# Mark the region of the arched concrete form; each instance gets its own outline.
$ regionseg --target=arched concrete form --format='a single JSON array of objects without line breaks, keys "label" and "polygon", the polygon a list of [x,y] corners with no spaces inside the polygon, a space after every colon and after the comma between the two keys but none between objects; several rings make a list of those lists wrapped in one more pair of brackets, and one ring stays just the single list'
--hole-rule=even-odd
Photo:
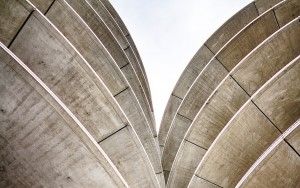
[{"label": "arched concrete form", "polygon": [[[168,187],[172,187],[174,185],[183,185],[177,187],[185,187],[188,183],[205,153],[219,133],[228,122],[249,97],[247,93],[228,75],[222,82],[208,99],[206,103],[199,112],[197,116],[185,136],[181,144],[172,167],[170,177],[168,183]],[[297,102],[288,100],[284,101],[289,105],[284,106],[286,109],[280,108],[280,110],[290,111],[293,117],[297,117],[297,111],[299,111],[299,106],[297,109]],[[290,63],[276,74],[271,80],[276,80],[288,71],[293,66],[300,61],[298,57]],[[281,90],[276,84],[272,84],[274,94],[275,93],[274,88]],[[262,88],[265,90],[270,87],[270,83],[268,83]],[[291,87],[291,82],[286,84]],[[277,102],[272,99],[273,104]],[[265,96],[271,93],[264,93]],[[289,118],[290,121],[293,121],[293,118]],[[276,115],[281,115],[277,111]],[[262,91],[256,95],[258,96]]]},{"label": "arched concrete form", "polygon": [[[236,187],[295,187],[299,187],[300,171],[300,161],[299,152],[296,148],[300,146],[298,142],[299,142],[300,129],[299,125],[300,123],[300,119],[296,122],[286,131],[260,156],[243,177],[239,182]],[[293,141],[298,140],[295,142]]]},{"label": "arched concrete form", "polygon": [[[183,139],[179,150],[176,157],[175,164],[171,165],[175,172],[171,172],[171,176],[170,185],[178,185],[180,182],[185,184],[188,183],[190,177],[201,159],[201,153],[203,155],[218,134],[234,114],[244,103],[249,97],[248,95],[230,75],[233,74],[233,70],[227,76],[208,98],[200,109],[194,120]],[[257,52],[265,53],[263,47]],[[247,61],[236,66],[241,66],[245,63],[247,64],[248,60],[244,60]],[[285,1],[286,5],[293,1]],[[288,58],[287,61],[282,61],[287,63],[291,58]],[[252,70],[246,68],[245,72]],[[194,152],[194,155],[187,153],[190,152]],[[280,4],[280,7],[284,7],[284,4]],[[263,66],[263,70],[269,68]],[[186,176],[182,176],[182,175],[185,171]],[[184,163],[184,161],[189,161],[189,163]],[[279,46],[280,41],[276,42]],[[293,56],[298,55],[295,52]],[[289,46],[288,42],[285,46]],[[188,165],[189,167],[185,166],[184,164]],[[268,49],[268,46],[264,47]],[[295,50],[290,48],[289,50]]]},{"label": "arched concrete form", "polygon": [[29,68],[35,72],[68,107],[86,127],[90,133],[104,150],[113,162],[129,185],[134,187],[149,186],[155,187],[159,186],[155,174],[148,157],[137,136],[117,102],[102,81],[86,61],[56,28],[38,11],[29,6],[26,1],[21,1],[30,13],[30,15],[20,29],[17,35],[10,44],[10,49],[23,60]]},{"label": "arched concrete form", "polygon": [[[138,99],[147,118],[148,122],[149,122],[153,132],[153,135],[156,136],[156,132],[154,128],[155,127],[155,123],[152,110],[145,93],[143,88],[146,87],[141,84],[141,80],[138,77],[137,73],[133,66],[133,62],[129,59],[125,52],[109,29],[105,23],[89,3],[85,0],[76,1],[66,0],[76,11],[79,15],[83,17],[83,18],[103,44],[108,51],[116,62],[130,84]],[[52,2],[46,10],[45,13],[49,14],[52,9],[52,5],[58,4],[55,0],[51,0]],[[39,1],[39,0],[33,3],[37,7],[44,7],[44,1]],[[65,26],[63,25],[65,29],[71,29]],[[85,19],[88,17],[89,19]]]},{"label": "arched concrete form", "polygon": [[[170,127],[165,146],[162,159],[163,170],[170,171],[170,169],[180,144],[187,130],[190,126],[196,115],[202,106],[213,91],[225,77],[232,68],[259,44],[269,36],[279,29],[275,15],[277,9],[275,9],[268,11],[256,19],[240,32],[221,49],[205,67],[192,85],[187,94],[184,98],[178,109]],[[289,18],[292,19],[299,14],[300,9],[295,15],[294,15]],[[289,2],[284,5],[289,5]],[[300,7],[299,3],[298,7]]]},{"label": "arched concrete form", "polygon": [[[110,3],[109,0],[100,0],[113,18],[116,22],[120,28],[123,34],[127,39],[135,54],[135,55],[138,59],[140,63],[140,66],[143,72],[146,82],[146,83],[148,86],[148,88],[150,88],[149,85],[148,81],[147,76],[145,73],[145,70],[143,65],[142,60],[139,54],[135,44],[126,26],[123,21],[120,17],[116,10],[114,8]],[[149,91],[150,94],[150,89]]]},{"label": "arched concrete form", "polygon": [[[249,99],[226,125],[214,141],[202,159],[194,174],[191,184],[195,184],[193,179],[199,178],[209,184],[217,185],[221,187],[234,187],[251,166],[268,147],[273,143],[276,138],[284,132],[291,126],[290,122],[296,122],[300,115],[300,109],[299,98],[300,88],[295,86],[300,85],[300,79],[299,74],[300,68],[299,57],[289,64],[281,71],[273,76],[274,77],[262,87]],[[276,116],[285,117],[286,120],[279,124],[271,120]],[[265,109],[261,109],[257,103],[266,104]],[[265,113],[271,111],[275,112],[270,116]],[[272,92],[275,97],[270,97],[269,92]],[[278,103],[279,100],[286,101],[286,103]],[[278,108],[285,112],[277,111]],[[274,103],[269,104],[269,100]],[[266,97],[268,94],[269,98]]]},{"label": "arched concrete form", "polygon": [[122,47],[124,49],[126,49],[125,52],[130,60],[134,62],[136,66],[133,66],[137,68],[138,65],[142,71],[145,80],[144,84],[146,84],[145,91],[147,94],[147,96],[151,105],[151,109],[153,110],[152,103],[149,86],[145,72],[142,61],[141,60],[136,54],[138,54],[137,50],[132,39],[131,40],[131,44],[129,41],[126,37],[122,31],[122,30],[114,18],[101,1],[97,0],[88,0],[89,2],[94,8],[104,21]]},{"label": "arched concrete form", "polygon": [[[100,1],[96,0],[82,0],[79,2],[68,0],[67,1],[81,16],[91,28],[94,28],[94,32],[98,33],[98,36],[104,44],[108,48],[109,52],[113,55],[117,44],[120,49],[127,59],[122,61],[122,63],[126,62],[128,63],[120,67],[125,76],[128,80],[136,94],[150,124],[153,132],[153,136],[157,136],[155,126],[156,128],[153,112],[152,104],[148,86],[144,83],[144,78],[140,76],[139,68],[138,63],[130,46],[124,35],[112,31],[116,31],[117,30],[112,28],[113,24],[116,28],[117,27],[116,23],[108,24],[106,21],[108,21],[107,18],[111,18],[111,16],[108,16],[109,12],[105,8]],[[87,15],[83,12],[79,10],[85,10],[86,6],[82,7],[82,3],[89,7],[93,9],[93,14],[97,14],[98,17],[102,20],[104,29],[99,28],[98,23],[95,28],[95,23],[90,20],[85,18]],[[126,47],[122,47],[122,43],[126,43]],[[116,43],[114,46],[110,47],[111,43]],[[104,32],[109,33],[104,35],[103,37],[103,32]],[[122,37],[114,37],[116,36],[124,36]],[[121,38],[123,39],[120,43]],[[101,34],[98,32],[102,32]]]},{"label": "arched concrete form", "polygon": [[[134,94],[132,91],[131,87],[118,67],[95,34],[89,28],[85,23],[67,3],[60,0],[56,0],[47,11],[46,15],[50,20],[70,41],[78,50],[89,63],[118,101],[121,107],[134,127],[143,127],[137,133],[155,169],[155,173],[163,171],[162,170],[159,153],[158,146],[154,139],[145,119]],[[72,1],[72,6],[77,6],[78,13],[81,10],[80,14],[93,14],[91,9],[86,8],[87,4],[84,5],[84,1]],[[133,106],[137,107],[130,113],[135,114],[130,116],[129,111],[124,109],[129,109]],[[118,95],[127,90],[121,101]],[[78,9],[78,5],[82,7],[82,9]],[[91,22],[94,20],[90,19],[88,20]],[[141,96],[141,98],[145,98],[145,96]]]},{"label": "arched concrete form", "polygon": [[170,127],[173,119],[180,104],[184,97],[195,80],[200,73],[207,64],[214,56],[219,51],[231,40],[245,27],[256,18],[259,17],[258,10],[265,10],[259,12],[263,13],[269,5],[274,5],[278,2],[271,2],[263,0],[258,0],[248,5],[237,13],[219,28],[205,43],[198,51],[184,70],[176,84],[170,97],[166,108],[164,114],[161,124],[159,134],[159,138],[160,146],[163,147]]},{"label": "arched concrete form", "polygon": [[1,111],[0,118],[1,126],[0,131],[1,177],[0,186],[3,187],[127,187],[127,184],[105,153],[90,134],[72,113],[67,108],[36,75],[32,72],[0,42],[0,84],[1,90],[0,105]]}]

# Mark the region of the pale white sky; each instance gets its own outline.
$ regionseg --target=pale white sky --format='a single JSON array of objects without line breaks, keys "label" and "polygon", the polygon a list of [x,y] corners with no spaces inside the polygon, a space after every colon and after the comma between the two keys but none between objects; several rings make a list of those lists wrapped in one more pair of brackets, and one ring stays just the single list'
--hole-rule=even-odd
[{"label": "pale white sky", "polygon": [[161,120],[170,95],[176,83],[184,69],[192,57],[207,39],[227,20],[246,5],[252,1],[248,0],[154,0],[111,0],[111,2],[120,15],[129,30],[141,56],[149,82],[158,130],[160,125]]}]

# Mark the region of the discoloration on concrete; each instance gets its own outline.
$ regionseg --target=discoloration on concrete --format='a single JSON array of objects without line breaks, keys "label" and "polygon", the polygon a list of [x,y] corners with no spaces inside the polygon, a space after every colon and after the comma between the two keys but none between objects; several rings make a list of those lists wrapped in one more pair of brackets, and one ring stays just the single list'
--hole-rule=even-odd
[{"label": "discoloration on concrete", "polygon": [[1,178],[0,187],[29,187],[36,186],[57,187],[61,186],[68,187],[82,187],[101,186],[124,187],[126,186],[106,160],[104,155],[96,146],[96,142],[91,140],[77,123],[60,105],[40,84],[41,82],[33,79],[32,74],[27,72],[17,61],[1,48],[0,51],[1,60],[0,65],[0,92],[1,96],[0,101],[0,106],[1,110],[0,117],[1,124],[0,133],[0,147],[1,159],[0,166],[5,171],[0,173]]}]

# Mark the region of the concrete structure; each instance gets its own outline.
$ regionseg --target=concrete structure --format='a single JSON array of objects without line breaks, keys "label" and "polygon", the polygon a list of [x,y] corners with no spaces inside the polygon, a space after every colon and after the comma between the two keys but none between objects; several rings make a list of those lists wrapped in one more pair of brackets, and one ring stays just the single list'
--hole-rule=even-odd
[{"label": "concrete structure", "polygon": [[[66,1],[62,0],[33,1],[21,0],[4,1],[0,1],[0,39],[2,52],[1,57],[1,98],[0,102],[2,115],[1,122],[6,122],[1,129],[3,155],[1,168],[6,172],[1,177],[0,185],[28,187],[35,186],[60,187],[164,187],[164,179],[162,171],[160,155],[149,88],[138,52],[129,38],[129,33],[124,33],[124,26],[120,27],[119,24],[108,10],[109,4],[91,0]],[[9,148],[16,148],[16,152],[9,153]],[[23,174],[27,166],[31,166],[27,173]],[[33,84],[30,77],[38,79]],[[42,92],[40,88],[44,86],[48,89]],[[36,161],[29,160],[31,154]],[[19,145],[22,141],[26,141],[23,145]],[[17,140],[11,140],[15,135]],[[44,163],[48,165],[38,165]]]},{"label": "concrete structure", "polygon": [[162,121],[159,136],[156,132],[149,86],[142,62],[134,43],[125,25],[108,0],[0,0],[0,155],[0,187],[217,187],[299,187],[300,161],[299,127],[300,107],[300,0],[258,0],[248,5],[229,20],[206,41],[183,72],[172,93]]},{"label": "concrete structure", "polygon": [[[259,156],[264,149],[271,145],[274,140],[284,129],[275,134],[277,127],[290,125],[300,117],[299,91],[298,82],[300,70],[295,68],[294,75],[281,83],[274,83],[275,87],[270,86],[272,80],[280,79],[278,75],[288,73],[289,66],[295,66],[299,63],[300,41],[299,35],[300,31],[299,25],[300,5],[300,0],[272,1],[261,0],[251,3],[235,15],[210,37],[199,50],[181,75],[171,95],[162,120],[159,135],[159,140],[162,153],[162,161],[167,187],[234,187]],[[231,121],[237,118],[240,110],[248,103],[254,103],[253,109],[246,112],[253,114],[248,123],[245,117],[236,127],[235,132],[226,133]],[[255,127],[263,124],[259,116],[255,116],[255,110],[257,114],[262,113],[275,129],[258,129],[252,135],[250,125]],[[269,87],[273,89],[263,94],[264,89]],[[259,103],[256,95],[264,96]],[[240,149],[238,145],[244,145],[248,148]],[[253,150],[260,154],[252,155]],[[238,161],[237,156],[241,157],[241,162]],[[254,187],[262,187],[255,183]],[[233,144],[232,139],[237,139]],[[262,142],[257,142],[257,138]]]}]

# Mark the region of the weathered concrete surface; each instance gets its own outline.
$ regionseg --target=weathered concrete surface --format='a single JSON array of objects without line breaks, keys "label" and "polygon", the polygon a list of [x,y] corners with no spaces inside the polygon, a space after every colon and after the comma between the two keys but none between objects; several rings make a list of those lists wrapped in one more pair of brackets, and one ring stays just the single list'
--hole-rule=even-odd
[{"label": "weathered concrete surface", "polygon": [[[214,140],[224,127],[228,121],[229,121],[242,105],[246,102],[249,97],[239,85],[230,77],[226,77],[209,98],[201,109],[184,137],[184,139],[180,145],[179,151],[178,151],[174,162],[172,168],[170,175],[171,176],[168,183],[168,187],[173,187],[179,184],[183,187],[187,186],[195,171],[202,158],[198,155],[192,155],[186,152],[179,153],[184,150],[189,150],[189,146],[193,148],[197,151],[197,149],[205,152],[210,146]],[[191,166],[185,166],[184,160],[193,161],[194,164]],[[178,175],[172,178],[173,174],[181,174],[186,173],[190,175],[182,176]],[[193,143],[193,145],[186,143],[188,142]]]},{"label": "weathered concrete surface", "polygon": [[188,187],[191,188],[197,188],[201,187],[210,188],[221,188],[221,187],[213,183],[208,181],[196,176],[193,176],[193,177]]},{"label": "weathered concrete surface", "polygon": [[[300,84],[299,77],[300,65],[298,57],[297,59],[286,66],[283,70],[278,73],[268,82],[259,91],[255,96],[244,105],[230,121],[225,127],[210,147],[210,148],[196,170],[195,174],[200,177],[223,187],[233,187],[241,177],[250,167],[259,156],[274,140],[274,136],[279,135],[285,130],[286,130],[288,125],[282,130],[278,129],[279,125],[270,121],[270,117],[266,114],[264,110],[258,108],[254,100],[258,96],[263,96],[266,92],[270,91],[269,88],[277,87],[276,92],[280,93],[284,93],[285,96],[290,99],[290,103],[299,104],[294,106],[299,112],[300,105],[298,101],[300,96],[295,96],[294,93],[300,93],[300,87],[290,87],[290,84],[280,87],[284,83],[291,83],[295,86]],[[299,113],[291,117],[288,109],[281,115],[286,115],[283,117],[290,117],[291,121],[293,122],[299,118]],[[265,98],[265,102],[276,103],[277,98]],[[281,105],[268,106],[270,108],[284,108],[287,104],[280,103]]]},{"label": "weathered concrete surface", "polygon": [[[123,36],[125,36],[129,43],[129,47],[126,51],[126,54],[132,56],[133,59],[131,60],[134,60],[133,66],[138,76],[141,81],[143,86],[145,86],[145,90],[147,90],[146,92],[150,99],[151,102],[151,94],[149,85],[148,81],[143,64],[136,47],[125,25],[120,17],[109,1],[104,0],[100,0],[100,1],[105,7],[110,14],[110,15],[115,21],[121,30],[123,34]],[[95,1],[93,0],[88,0],[91,1]]]},{"label": "weathered concrete surface", "polygon": [[196,175],[216,184],[222,187],[233,187],[247,170],[262,153],[280,134],[280,133],[273,125],[253,103],[249,102],[243,109],[224,129],[218,138],[216,139],[211,147],[205,155],[195,173]]},{"label": "weathered concrete surface", "polygon": [[[290,126],[281,136],[277,138],[267,150],[260,156],[243,177],[239,182],[236,187],[295,187],[299,187],[300,170],[300,162],[299,153],[293,149],[294,144],[289,141],[293,141],[295,136],[299,133],[300,129],[299,125],[300,123],[300,118],[295,123]],[[291,140],[286,138],[293,138]]]},{"label": "weathered concrete surface", "polygon": [[150,108],[153,113],[153,109],[151,97],[150,90],[146,76],[145,72],[141,68],[142,63],[137,57],[134,52],[132,47],[116,22],[110,13],[102,3],[101,1],[97,0],[87,0],[90,4],[98,14],[112,33],[122,48],[125,52],[132,65],[134,69],[137,74],[140,74],[140,69],[142,72],[142,76],[144,77],[139,77],[140,81],[142,85],[142,88],[146,96],[144,99],[147,99],[147,102],[150,107]]},{"label": "weathered concrete surface", "polygon": [[158,138],[160,146],[163,147],[166,139],[166,136],[171,125],[171,122],[176,113],[177,110],[182,100],[183,99],[171,95],[171,97],[170,97],[166,107],[165,110],[162,120],[161,125],[165,125],[163,126],[161,126],[159,130]]},{"label": "weathered concrete surface", "polygon": [[210,50],[215,54],[237,33],[249,23],[257,17],[258,15],[255,4],[251,3],[248,5],[233,16],[218,29],[205,43]]},{"label": "weathered concrete surface", "polygon": [[25,21],[27,17],[28,17],[30,13],[27,9],[22,6],[20,6],[18,2],[13,0],[9,3],[6,2],[6,0],[1,0],[0,3],[0,33],[1,31],[0,41],[7,46],[11,41],[15,35],[16,35],[18,30]]},{"label": "weathered concrete surface", "polygon": [[[129,87],[129,84],[109,54],[106,50],[102,45],[99,40],[83,21],[78,16],[65,2],[56,0],[52,5],[50,9],[48,10],[46,15],[59,30],[67,37],[94,69],[99,76],[103,81],[114,96],[118,94]],[[147,127],[147,123],[144,119],[144,123],[134,124],[134,127],[140,126],[144,127],[144,132],[137,132],[142,142],[146,146],[145,148],[155,168],[156,172],[161,171],[161,166],[160,159],[158,155],[159,152],[155,150],[157,148],[157,144],[153,141],[149,143],[150,142],[144,139],[151,139],[152,133]],[[134,100],[130,106],[134,105],[138,106],[137,102],[133,93],[128,91],[127,95],[126,100]],[[130,70],[128,71],[124,68],[132,80],[131,83],[135,84],[134,77],[130,71],[132,69],[126,68]],[[134,113],[143,120],[144,115],[143,113]],[[129,118],[129,119],[132,124],[136,122]],[[139,98],[145,98],[145,96],[138,95]],[[121,105],[122,109],[127,109],[124,105]],[[141,109],[137,107],[137,111],[141,111]],[[149,134],[145,138],[145,133]],[[128,115],[127,111],[125,110],[125,114]],[[89,8],[84,10],[88,12]],[[135,87],[139,87],[137,84]],[[144,136],[140,136],[141,133]],[[128,65],[127,67],[132,67]]]},{"label": "weathered concrete surface", "polygon": [[149,128],[147,129],[145,120],[140,118],[140,115],[142,112],[137,105],[132,102],[132,101],[128,100],[128,96],[131,90],[127,89],[116,96],[115,97],[118,102],[120,106],[124,106],[123,110],[127,112],[127,118],[129,119],[133,126],[143,143],[143,145],[145,149],[149,155],[151,161],[156,173],[161,172],[162,168],[160,160],[160,152],[158,144],[156,143],[154,138],[153,137]]},{"label": "weathered concrete surface", "polygon": [[[218,52],[233,36],[250,22],[258,16],[256,9],[253,3],[252,3],[247,6],[237,13],[218,29],[206,42],[198,51],[195,55],[191,61],[184,70],[176,84],[172,94],[179,97],[183,99],[185,95],[199,74],[206,64],[210,61],[214,54]],[[170,117],[171,112],[167,111],[170,109],[166,108],[161,123],[160,127],[159,136],[160,144],[164,145],[168,130],[171,125],[172,120],[174,116]],[[177,105],[175,104],[169,104],[173,101],[170,98],[166,107],[171,106]]]},{"label": "weathered concrete surface", "polygon": [[0,116],[1,125],[0,132],[0,161],[1,166],[0,181],[0,187],[98,187],[125,187],[126,184],[107,158],[105,153],[87,133],[86,129],[80,126],[52,96],[48,91],[43,88],[40,81],[34,78],[30,72],[20,65],[20,61],[11,56],[7,50],[1,46],[0,51],[0,107],[1,111]]},{"label": "weathered concrete surface", "polygon": [[239,62],[252,50],[265,39],[277,30],[278,30],[279,26],[277,24],[276,18],[273,11],[269,11],[263,15],[253,22],[250,23],[252,24],[241,31],[233,40],[231,40],[229,44],[218,53],[216,57],[228,70],[232,70],[238,62]]},{"label": "weathered concrete surface", "polygon": [[[278,29],[278,26],[273,11],[270,11],[258,18],[245,28],[222,49],[216,56],[220,63],[226,67],[225,71],[230,70],[252,50],[261,42]],[[210,71],[208,70],[215,59],[213,59],[203,70],[197,78],[189,90],[181,104],[177,113],[191,120],[194,120],[194,118],[208,97],[225,76],[221,77],[220,71]],[[179,147],[179,144],[168,144],[168,139],[174,137],[183,138],[186,132],[180,131],[176,131],[176,118],[176,114],[168,133],[166,144],[172,147],[164,147],[164,153],[176,153]],[[285,54],[280,58],[282,64],[278,63],[279,69],[274,68],[275,72],[270,71],[266,68],[261,71],[265,72],[264,76],[268,79],[276,72],[297,55],[297,46],[298,40],[296,36],[293,36],[298,32],[296,28],[293,35],[289,36],[296,41],[291,44],[291,48],[296,48],[294,51],[291,51],[292,57],[285,60]],[[258,72],[249,71],[245,69],[240,75],[246,77],[248,73],[253,75],[248,79],[253,79],[257,78],[253,74]],[[214,84],[211,83],[207,84],[205,75],[206,71],[210,78],[208,79],[213,79]],[[164,159],[164,154],[162,159],[171,163],[175,156],[168,159]],[[163,161],[163,169],[168,170],[171,167],[166,167]],[[258,28],[260,34],[258,38],[257,34]],[[200,86],[199,88],[198,83],[205,83]],[[235,80],[239,80],[240,79],[234,76]],[[252,65],[258,69],[260,68],[254,65]],[[287,46],[290,43],[285,42]],[[244,81],[247,83],[252,83],[248,81]],[[246,62],[244,65],[249,66]],[[281,48],[285,48],[283,44]],[[267,56],[269,54],[261,54]],[[242,82],[238,81],[239,85]],[[249,94],[253,94],[250,91]],[[247,47],[242,47],[244,45]],[[188,125],[187,130],[190,125]],[[268,72],[271,72],[269,75]]]},{"label": "weathered concrete surface", "polygon": [[[149,101],[151,101],[150,97],[147,101],[147,96],[144,89],[145,88],[140,81],[142,81],[138,77],[136,72],[134,69],[132,61],[128,57],[125,52],[109,29],[106,24],[92,7],[87,2],[83,0],[77,1],[69,1],[67,1],[74,9],[83,19],[92,30],[94,33],[100,40],[106,48],[118,65],[132,88],[146,116],[147,120],[150,124],[150,128],[151,128],[154,136],[156,136],[155,123],[153,115]],[[124,67],[130,68],[132,71],[124,71]]]},{"label": "weathered concrete surface", "polygon": [[207,151],[207,149],[199,147],[193,143],[189,142],[190,141],[183,140],[181,144],[181,146],[177,154],[170,173],[167,184],[167,187],[187,187],[191,178],[192,178],[193,174],[199,163],[199,162]]},{"label": "weathered concrete surface", "polygon": [[[252,95],[258,88],[274,74],[278,71],[289,62],[293,60],[300,52],[300,24],[298,18],[291,23],[287,25],[273,37],[264,43],[260,50],[256,50],[248,57],[244,60],[242,64],[233,71],[232,75],[238,82],[246,91],[248,93]],[[269,54],[273,54],[272,56]]]},{"label": "weathered concrete surface", "polygon": [[260,14],[261,14],[271,8],[276,4],[282,1],[283,0],[255,0],[255,4],[257,8],[257,10],[259,13]]},{"label": "weathered concrete surface", "polygon": [[277,19],[278,21],[278,23],[281,27],[289,22],[291,19],[292,18],[299,15],[300,13],[300,4],[299,0],[290,0],[288,1],[283,3],[277,7],[276,7],[274,11]]},{"label": "weathered concrete surface", "polygon": [[300,187],[299,181],[300,177],[300,161],[299,156],[290,146],[283,141],[278,147],[274,153],[270,154],[269,158],[264,161],[264,164],[260,164],[262,165],[248,183],[243,186],[244,187],[254,188],[257,187],[264,187],[268,188],[279,187]]},{"label": "weathered concrete surface", "polygon": [[[39,14],[35,11],[26,23],[12,44],[11,49],[53,90],[70,109],[84,124],[97,141],[101,141],[122,128],[128,122],[116,103],[107,89],[95,74],[93,76],[91,69],[88,65],[53,27]],[[112,158],[115,156],[110,156],[112,160],[126,180],[130,180],[132,186],[140,187],[140,179],[147,180],[146,186],[150,184],[154,187],[159,186],[155,176],[154,171],[151,167],[150,162],[140,144],[137,136],[127,134],[128,140],[137,140],[132,143],[127,143],[125,139],[123,144],[129,144],[136,152],[144,154],[138,156],[141,160],[132,159],[135,165],[130,164],[128,161],[121,164],[118,162],[119,158]],[[132,155],[125,147],[118,151],[124,157]],[[130,173],[125,173],[127,168],[134,168]],[[117,146],[111,145],[107,148],[117,148]],[[102,92],[108,92],[104,96]],[[126,168],[124,164],[129,164]],[[117,144],[116,141],[111,144]],[[131,181],[133,178],[137,181]],[[108,153],[112,151],[104,151]],[[146,174],[145,169],[148,169]],[[27,46],[33,46],[30,48]]]},{"label": "weathered concrete surface", "polygon": [[276,80],[273,80],[273,84],[270,83],[268,86],[263,88],[253,99],[255,103],[268,117],[273,123],[277,125],[278,129],[279,129],[283,132],[294,122],[300,117],[300,74],[300,58],[298,57],[295,61],[295,65],[288,70],[284,71],[287,72]]}]

